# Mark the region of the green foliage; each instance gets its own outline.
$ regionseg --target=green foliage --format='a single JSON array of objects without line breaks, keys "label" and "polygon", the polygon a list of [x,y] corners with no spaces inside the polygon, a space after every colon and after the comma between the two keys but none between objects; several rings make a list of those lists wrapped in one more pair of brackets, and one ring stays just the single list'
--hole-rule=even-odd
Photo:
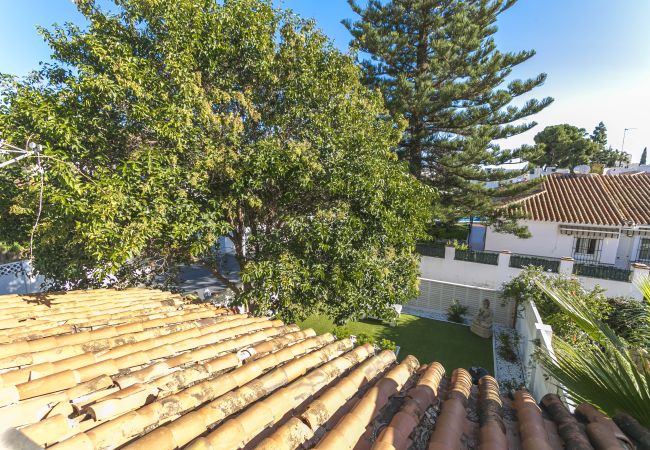
[{"label": "green foliage", "polygon": [[584,343],[589,339],[574,322],[570,321],[562,308],[539,287],[539,283],[543,283],[551,289],[570,292],[590,309],[598,320],[605,320],[611,310],[611,306],[603,294],[604,290],[598,287],[588,291],[584,289],[576,277],[545,272],[542,267],[528,266],[516,277],[502,285],[502,298],[514,300],[518,310],[526,301],[533,301],[545,323],[552,326],[554,334],[573,343]]},{"label": "green foliage", "polygon": [[335,326],[331,331],[332,334],[338,339],[343,339],[347,338],[352,334],[348,328],[344,326]]},{"label": "green foliage", "polygon": [[573,170],[577,165],[588,164],[592,166],[592,173],[602,173],[602,167],[611,167],[630,162],[630,154],[615,149],[607,145],[607,131],[604,123],[600,122],[589,137],[585,129],[566,124],[548,126],[534,137],[536,146],[527,148],[523,156],[533,164],[540,166],[553,166]]},{"label": "green foliage", "polygon": [[385,350],[389,350],[394,352],[397,350],[397,346],[395,342],[388,339],[380,339],[376,344],[380,349]]},{"label": "green foliage", "polygon": [[466,241],[468,234],[468,225],[459,223],[441,223],[437,224],[434,224],[428,228],[428,233],[432,241],[440,240],[449,240]]},{"label": "green foliage", "polygon": [[597,152],[599,148],[598,144],[591,140],[584,129],[567,124],[548,126],[534,137],[535,147],[527,152],[525,156],[527,160],[541,167],[552,166],[562,168],[569,168],[572,172],[576,166],[590,163]]},{"label": "green foliage", "polygon": [[454,239],[453,240],[447,241],[447,246],[451,246],[455,248],[456,250],[460,250],[464,251],[469,250],[469,245],[465,242],[459,242],[458,240]]},{"label": "green foliage", "polygon": [[605,167],[611,167],[632,162],[631,161],[631,155],[625,152],[613,148],[607,145],[607,131],[604,123],[601,121],[595,128],[591,136],[592,141],[597,144],[598,148],[592,158],[592,164],[602,165]]},{"label": "green foliage", "polygon": [[447,308],[447,317],[449,321],[459,323],[464,323],[464,317],[468,311],[468,307],[459,303],[457,300],[453,300],[451,305]]},{"label": "green foliage", "polygon": [[640,165],[646,165],[647,161],[647,147],[644,147],[640,160]]},{"label": "green foliage", "polygon": [[356,344],[359,345],[370,344],[374,345],[375,341],[374,337],[364,333],[361,333],[356,336]]},{"label": "green foliage", "polygon": [[498,335],[499,344],[498,342],[498,353],[500,357],[506,361],[513,363],[517,362],[519,358],[518,356],[517,347],[519,344],[518,337],[514,339],[511,337],[510,333],[503,332]]},{"label": "green foliage", "polygon": [[[571,342],[559,337],[553,339],[554,357],[540,351],[539,358],[550,374],[567,389],[570,398],[577,404],[584,402],[592,403],[610,416],[622,412],[630,415],[645,427],[650,427],[650,360],[647,351],[631,345],[617,336],[615,332],[597,316],[596,312],[586,303],[584,298],[567,289],[548,286],[544,281],[538,281],[538,288],[556,304],[571,322],[581,329],[583,333],[589,337],[589,343],[584,346],[574,346]],[[646,294],[646,303],[650,297],[650,282],[646,279],[640,287]]]},{"label": "green foliage", "polygon": [[633,345],[645,348],[650,348],[650,308],[648,304],[633,298],[625,297],[615,297],[608,299],[610,310],[604,321],[617,335]]},{"label": "green foliage", "polygon": [[[416,295],[418,260],[412,251],[429,218],[433,191],[420,185],[396,159],[392,149],[400,139],[402,126],[389,119],[380,94],[363,87],[355,61],[335,49],[313,23],[273,7],[271,0],[181,0],[173,2],[118,1],[110,13],[90,0],[76,2],[89,25],[84,29],[71,25],[41,31],[56,61],[25,79],[2,78],[0,128],[11,143],[24,142],[28,136],[43,145],[46,170],[45,207],[35,238],[35,268],[53,282],[51,288],[172,282],[177,265],[203,260],[252,312],[277,310],[286,321],[323,311],[340,322],[364,310],[378,317],[390,314],[392,303],[404,303]],[[0,188],[1,240],[24,242],[35,215],[37,180],[28,164],[12,169]],[[214,265],[217,237],[225,235],[233,241],[244,287],[231,283]]]},{"label": "green foliage", "polygon": [[515,67],[531,58],[535,51],[505,52],[498,51],[494,38],[498,16],[514,4],[516,0],[492,0],[477,2],[415,0],[369,1],[364,8],[353,0],[349,0],[352,10],[361,17],[358,21],[343,21],[353,36],[352,47],[359,51],[368,86],[380,89],[392,114],[406,119],[406,130],[397,150],[399,157],[409,163],[411,173],[440,190],[441,211],[435,211],[448,222],[456,218],[478,215],[509,232],[526,232],[512,220],[503,220],[506,209],[495,210],[493,200],[515,195],[531,188],[534,183],[505,184],[496,189],[486,187],[484,182],[510,179],[520,174],[498,169],[487,171],[485,166],[498,166],[519,157],[519,148],[513,151],[501,148],[497,142],[530,130],[536,123],[526,120],[550,104],[552,99],[529,99],[517,107],[512,103],[544,83],[546,76],[542,74],[530,79],[514,79],[506,82]]}]

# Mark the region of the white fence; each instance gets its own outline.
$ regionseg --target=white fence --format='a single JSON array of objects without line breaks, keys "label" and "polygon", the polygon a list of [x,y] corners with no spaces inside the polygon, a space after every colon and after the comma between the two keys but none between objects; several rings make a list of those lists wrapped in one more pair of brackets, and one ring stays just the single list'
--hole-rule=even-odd
[{"label": "white fence", "polygon": [[30,277],[31,269],[29,261],[19,261],[0,265],[0,295],[5,294],[24,294],[40,292],[40,287],[44,280],[41,276]]},{"label": "white fence", "polygon": [[408,303],[409,308],[428,313],[435,313],[446,314],[447,310],[454,300],[468,307],[468,316],[473,317],[478,311],[482,304],[483,299],[489,298],[495,322],[509,326],[513,325],[514,307],[512,302],[504,303],[497,290],[424,278],[420,278],[419,293],[417,298]]},{"label": "white fence", "polygon": [[542,367],[536,360],[534,356],[537,350],[546,352],[554,358],[554,352],[552,346],[552,329],[550,325],[544,324],[542,319],[534,303],[531,301],[525,304],[522,314],[519,314],[516,323],[516,330],[520,337],[520,345],[519,352],[524,370],[526,381],[526,386],[536,400],[540,401],[542,397],[548,393],[555,393],[563,397],[563,392],[559,389],[554,381],[544,372]]}]

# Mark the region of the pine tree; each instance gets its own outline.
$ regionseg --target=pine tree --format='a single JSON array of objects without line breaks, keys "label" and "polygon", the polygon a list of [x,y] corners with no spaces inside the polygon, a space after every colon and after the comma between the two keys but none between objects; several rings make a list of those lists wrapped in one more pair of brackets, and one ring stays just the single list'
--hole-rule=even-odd
[{"label": "pine tree", "polygon": [[607,146],[607,130],[605,124],[601,121],[594,129],[591,135],[591,140],[599,145],[603,149]]},{"label": "pine tree", "polygon": [[640,165],[646,165],[647,157],[647,147],[645,147],[642,153],[640,161]]},{"label": "pine tree", "polygon": [[527,188],[529,184],[508,184],[496,189],[487,188],[484,182],[510,179],[522,173],[499,170],[486,171],[484,167],[506,164],[519,156],[519,152],[500,148],[497,141],[525,132],[537,124],[524,120],[551,104],[552,98],[528,100],[519,107],[511,105],[513,101],[544,83],[547,75],[541,74],[531,79],[510,79],[513,68],[531,58],[535,51],[504,52],[498,51],[494,38],[497,17],[512,6],[517,0],[484,0],[463,2],[455,0],[370,0],[366,8],[362,8],[353,0],[348,0],[354,12],[362,16],[357,22],[343,21],[353,36],[352,47],[370,58],[361,59],[368,85],[381,89],[391,114],[406,118],[407,128],[397,151],[399,157],[409,163],[411,174],[439,189],[444,214],[449,221],[462,216],[480,215],[485,217],[494,215],[493,198],[511,196]]},{"label": "pine tree", "polygon": [[602,165],[605,167],[612,167],[619,166],[630,162],[631,155],[625,152],[615,149],[610,145],[608,145],[607,134],[607,130],[605,124],[601,121],[594,129],[590,137],[591,141],[595,143],[597,146],[591,157],[590,163]]}]

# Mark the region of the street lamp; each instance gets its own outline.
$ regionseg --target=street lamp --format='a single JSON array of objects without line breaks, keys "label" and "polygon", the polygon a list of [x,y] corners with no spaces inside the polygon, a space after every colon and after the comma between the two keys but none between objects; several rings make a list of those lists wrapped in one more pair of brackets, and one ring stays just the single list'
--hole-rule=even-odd
[{"label": "street lamp", "polygon": [[624,145],[625,141],[626,133],[628,130],[633,130],[638,129],[633,127],[634,128],[624,128],[623,140],[622,141],[621,152],[625,151],[624,150]]}]

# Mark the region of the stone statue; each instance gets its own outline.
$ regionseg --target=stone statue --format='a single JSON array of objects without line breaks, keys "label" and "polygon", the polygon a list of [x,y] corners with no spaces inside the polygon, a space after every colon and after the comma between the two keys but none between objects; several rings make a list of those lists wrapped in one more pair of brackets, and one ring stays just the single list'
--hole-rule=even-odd
[{"label": "stone statue", "polygon": [[490,302],[486,297],[483,301],[482,305],[472,323],[470,328],[472,332],[481,337],[485,338],[489,338],[492,336],[493,314],[490,306]]}]

